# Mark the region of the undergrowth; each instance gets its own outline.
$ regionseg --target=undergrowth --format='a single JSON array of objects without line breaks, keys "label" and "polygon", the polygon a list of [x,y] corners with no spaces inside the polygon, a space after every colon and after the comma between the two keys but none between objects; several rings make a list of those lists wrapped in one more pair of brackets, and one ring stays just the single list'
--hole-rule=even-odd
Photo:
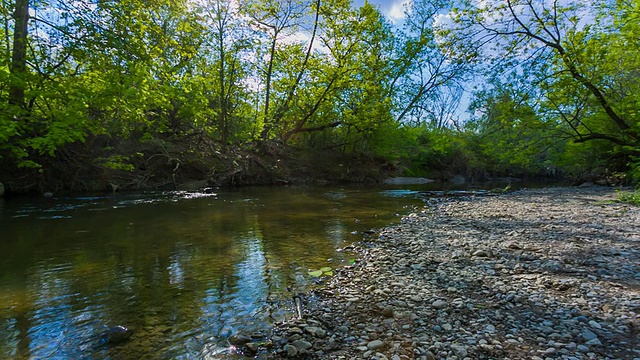
[{"label": "undergrowth", "polygon": [[633,191],[634,192],[629,192],[617,191],[618,195],[617,201],[619,202],[626,203],[636,206],[640,206],[640,188]]}]

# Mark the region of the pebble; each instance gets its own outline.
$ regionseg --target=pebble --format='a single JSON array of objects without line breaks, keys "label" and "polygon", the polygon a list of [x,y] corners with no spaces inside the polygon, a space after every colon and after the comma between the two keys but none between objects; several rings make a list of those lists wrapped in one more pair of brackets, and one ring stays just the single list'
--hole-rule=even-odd
[{"label": "pebble", "polygon": [[589,347],[584,345],[578,345],[577,348],[578,351],[585,353],[589,351]]},{"label": "pebble", "polygon": [[473,252],[472,256],[479,257],[488,257],[490,256],[488,252],[484,250],[478,250],[474,252]]},{"label": "pebble", "polygon": [[385,345],[384,344],[381,340],[376,340],[372,341],[367,344],[367,348],[371,350],[376,350],[381,348]]},{"label": "pebble", "polygon": [[584,329],[582,332],[582,336],[586,342],[597,338],[597,336],[595,333],[588,329]]},{"label": "pebble", "polygon": [[284,347],[284,351],[285,351],[288,357],[293,357],[297,355],[298,351],[296,347],[289,344],[286,344]]},{"label": "pebble", "polygon": [[292,341],[292,345],[299,351],[302,350],[306,350],[312,348],[313,346],[313,344],[307,341],[303,340],[297,340],[293,342]]},{"label": "pebble", "polygon": [[449,305],[448,304],[446,301],[442,300],[437,300],[433,302],[432,305],[435,309],[440,310],[445,308]]},{"label": "pebble", "polygon": [[597,322],[593,320],[592,320],[588,322],[590,323],[589,324],[592,328],[597,329],[602,329],[602,326]]},{"label": "pebble", "polygon": [[592,346],[601,346],[602,344],[602,342],[596,337],[586,342],[585,345]]},{"label": "pebble", "polygon": [[451,345],[451,350],[452,350],[454,354],[460,358],[463,358],[467,357],[468,353],[468,352],[465,346],[454,344]]}]

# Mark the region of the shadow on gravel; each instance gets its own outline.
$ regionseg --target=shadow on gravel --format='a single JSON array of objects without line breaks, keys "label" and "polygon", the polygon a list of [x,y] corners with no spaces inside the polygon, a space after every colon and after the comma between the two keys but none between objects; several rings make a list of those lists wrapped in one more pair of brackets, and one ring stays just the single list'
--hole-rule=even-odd
[{"label": "shadow on gravel", "polygon": [[[317,291],[317,301],[310,303],[306,317],[284,329],[283,338],[303,340],[312,348],[297,354],[298,358],[343,359],[573,359],[634,359],[640,357],[640,209],[627,209],[621,204],[601,204],[602,199],[610,198],[611,190],[571,188],[517,193],[494,197],[457,198],[453,200],[433,199],[422,213],[406,216],[400,225],[384,229],[376,239],[366,239],[355,247],[362,260],[353,267],[344,269],[323,288]],[[278,354],[294,353],[294,343],[287,339]],[[315,326],[327,330],[327,338],[314,338]]]},{"label": "shadow on gravel", "polygon": [[[536,208],[548,201],[520,201],[533,213],[528,216],[516,213],[511,209],[499,209],[489,215],[463,214],[459,216],[428,220],[434,250],[423,259],[429,261],[431,255],[441,264],[434,272],[452,274],[437,280],[441,289],[456,288],[456,292],[440,291],[440,297],[455,305],[452,310],[471,326],[467,325],[464,331],[487,333],[486,329],[495,330],[495,336],[505,338],[499,345],[513,358],[530,358],[532,354],[522,357],[523,351],[533,349],[536,356],[568,356],[574,353],[583,355],[587,358],[636,358],[640,343],[638,339],[640,304],[640,224],[625,223],[624,210],[611,214],[611,207],[602,213],[581,214],[581,205],[597,203],[597,198],[581,197],[571,199],[579,203],[577,209],[562,207],[545,209],[541,217],[536,218]],[[486,356],[494,355],[496,347],[477,345],[469,341],[481,353],[484,348]],[[419,278],[407,281],[420,282]],[[465,298],[464,303],[455,299]]]}]

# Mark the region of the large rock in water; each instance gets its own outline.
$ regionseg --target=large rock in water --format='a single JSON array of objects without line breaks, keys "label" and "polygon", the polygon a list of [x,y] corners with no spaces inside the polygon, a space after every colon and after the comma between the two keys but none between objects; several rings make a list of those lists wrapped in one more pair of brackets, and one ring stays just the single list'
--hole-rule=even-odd
[{"label": "large rock in water", "polygon": [[112,346],[116,346],[125,342],[133,335],[134,330],[124,326],[118,325],[94,334],[82,342],[81,349],[92,349],[90,350],[104,349]]},{"label": "large rock in water", "polygon": [[106,344],[118,344],[123,342],[129,339],[133,334],[133,330],[129,328],[119,325],[110,328],[103,333],[103,337],[102,341]]},{"label": "large rock in water", "polygon": [[417,177],[396,177],[392,178],[389,178],[384,180],[384,184],[395,185],[404,185],[425,184],[430,183],[436,181],[434,180],[425,178]]},{"label": "large rock in water", "polygon": [[115,344],[120,343],[129,339],[133,334],[133,330],[123,326],[119,325],[110,328],[107,331],[109,337],[108,344]]}]

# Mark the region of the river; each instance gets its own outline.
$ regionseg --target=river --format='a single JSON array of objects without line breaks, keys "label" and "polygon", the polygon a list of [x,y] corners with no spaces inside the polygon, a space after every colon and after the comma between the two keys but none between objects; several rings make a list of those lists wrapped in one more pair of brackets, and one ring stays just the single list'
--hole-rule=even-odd
[{"label": "river", "polygon": [[[341,249],[363,238],[367,231],[399,221],[401,215],[424,205],[419,191],[386,187],[299,187],[260,187],[202,193],[177,192],[69,197],[0,199],[0,358],[31,359],[173,359],[232,358],[237,356],[227,340],[237,334],[253,335],[257,342],[265,339],[272,324],[292,315],[292,296],[318,281],[308,271],[328,267],[334,269],[349,264],[354,256]],[[134,335],[126,342],[109,346],[101,343],[101,334],[114,324],[134,328]]]}]

